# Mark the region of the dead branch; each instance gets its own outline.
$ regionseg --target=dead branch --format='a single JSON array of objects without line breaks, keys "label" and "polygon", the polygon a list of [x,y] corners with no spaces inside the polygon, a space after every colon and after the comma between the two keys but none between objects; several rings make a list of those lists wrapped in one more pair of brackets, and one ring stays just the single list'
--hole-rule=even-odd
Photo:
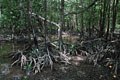
[{"label": "dead branch", "polygon": [[[45,21],[45,18],[41,16],[36,14],[37,13],[30,12],[28,13],[34,17],[38,18],[44,21]],[[47,22],[56,26],[59,28],[61,26],[55,22],[48,20],[46,20]]]},{"label": "dead branch", "polygon": [[15,65],[14,64],[18,63],[20,59],[18,59],[12,63],[11,66]]}]

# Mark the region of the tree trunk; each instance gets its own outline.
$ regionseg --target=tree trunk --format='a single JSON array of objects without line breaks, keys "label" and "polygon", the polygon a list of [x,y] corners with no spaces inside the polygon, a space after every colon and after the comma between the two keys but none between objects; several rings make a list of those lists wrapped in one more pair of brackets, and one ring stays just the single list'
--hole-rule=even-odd
[{"label": "tree trunk", "polygon": [[[84,15],[82,11],[80,15],[81,17],[80,21],[81,25],[80,24],[81,27],[81,33],[84,37]],[[83,8],[83,3],[82,5],[83,1],[84,0],[81,0],[80,3],[80,4]]]},{"label": "tree trunk", "polygon": [[107,23],[106,36],[105,35],[106,42],[108,40],[110,27],[110,11],[111,7],[110,9],[111,5],[110,7],[111,1],[111,0],[108,2],[108,8],[107,19]]},{"label": "tree trunk", "polygon": [[38,43],[37,38],[35,32],[35,31],[32,25],[30,12],[32,12],[32,5],[30,0],[28,0],[27,3],[27,18],[28,26],[27,24],[29,31],[29,41],[30,39],[29,43],[30,45],[32,41],[31,40],[31,31],[32,33],[32,34],[34,42],[35,47],[38,49]]},{"label": "tree trunk", "polygon": [[105,32],[106,22],[106,18],[107,6],[107,1],[105,0],[103,2],[103,6],[102,4],[100,5],[104,7],[102,9],[101,7],[100,16],[100,30],[99,37],[103,37],[103,36]]},{"label": "tree trunk", "polygon": [[[44,19],[45,17],[44,24],[44,29],[45,41],[45,48],[47,49],[47,0],[44,0],[44,12],[45,10],[44,15]],[[47,51],[48,50],[46,50],[46,51]]]},{"label": "tree trunk", "polygon": [[60,11],[61,15],[61,22],[60,26],[58,30],[59,42],[60,51],[63,51],[63,46],[62,33],[62,29],[64,26],[64,0],[61,0],[61,7]]},{"label": "tree trunk", "polygon": [[116,24],[117,11],[119,0],[114,0],[113,2],[113,6],[112,11],[113,9],[112,16],[112,24],[111,33],[114,33],[115,28]]}]

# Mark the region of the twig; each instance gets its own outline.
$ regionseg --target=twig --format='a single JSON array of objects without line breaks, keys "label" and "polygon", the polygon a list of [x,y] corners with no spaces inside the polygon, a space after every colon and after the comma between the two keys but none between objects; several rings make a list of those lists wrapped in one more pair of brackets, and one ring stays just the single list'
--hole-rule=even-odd
[{"label": "twig", "polygon": [[12,63],[11,66],[12,66],[20,60],[21,59],[18,59]]}]

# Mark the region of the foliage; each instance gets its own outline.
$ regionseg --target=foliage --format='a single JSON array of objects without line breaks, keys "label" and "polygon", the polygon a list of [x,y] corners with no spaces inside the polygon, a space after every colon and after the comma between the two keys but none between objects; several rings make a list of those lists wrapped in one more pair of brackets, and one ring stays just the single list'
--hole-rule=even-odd
[{"label": "foliage", "polygon": [[8,52],[12,50],[12,49],[11,45],[13,44],[8,43],[4,43],[2,44],[1,42],[0,49],[0,56],[3,57],[3,56],[8,54]]}]

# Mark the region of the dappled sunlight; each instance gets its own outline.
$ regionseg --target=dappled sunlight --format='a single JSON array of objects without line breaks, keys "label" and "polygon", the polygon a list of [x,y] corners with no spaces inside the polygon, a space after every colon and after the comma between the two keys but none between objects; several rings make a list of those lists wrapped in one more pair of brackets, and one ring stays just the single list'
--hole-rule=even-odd
[{"label": "dappled sunlight", "polygon": [[86,57],[84,56],[79,55],[77,56],[71,56],[70,59],[71,63],[75,65],[79,65],[81,62],[85,61]]}]

